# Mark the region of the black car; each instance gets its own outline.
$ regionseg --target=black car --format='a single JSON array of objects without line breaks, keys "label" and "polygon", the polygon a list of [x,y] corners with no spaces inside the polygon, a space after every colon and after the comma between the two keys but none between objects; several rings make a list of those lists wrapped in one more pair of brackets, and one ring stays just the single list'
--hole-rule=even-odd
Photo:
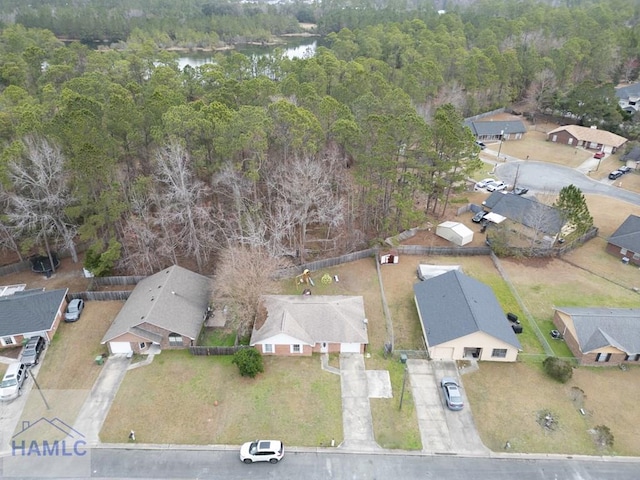
[{"label": "black car", "polygon": [[480,223],[483,219],[487,212],[483,211],[479,211],[472,217],[472,221],[475,223]]},{"label": "black car", "polygon": [[27,366],[33,366],[38,364],[40,356],[42,352],[46,346],[46,342],[44,338],[40,336],[31,337],[25,345],[24,345],[21,359],[23,364]]},{"label": "black car", "polygon": [[614,170],[616,171],[612,171],[608,176],[609,179],[614,180],[618,178],[623,175],[623,172],[619,170]]}]

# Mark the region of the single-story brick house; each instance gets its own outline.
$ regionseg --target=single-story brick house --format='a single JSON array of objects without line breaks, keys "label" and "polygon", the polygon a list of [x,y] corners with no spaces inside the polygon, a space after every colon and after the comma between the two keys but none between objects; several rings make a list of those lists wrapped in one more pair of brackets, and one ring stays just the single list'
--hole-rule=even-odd
[{"label": "single-story brick house", "polygon": [[107,344],[111,353],[146,353],[153,345],[162,349],[179,349],[194,345],[200,333],[208,311],[211,292],[211,282],[209,278],[176,265],[141,280],[136,286],[101,341],[102,345]]},{"label": "single-story brick house", "polygon": [[483,202],[483,206],[490,212],[497,214],[521,225],[527,228],[528,235],[532,238],[541,234],[547,236],[551,245],[563,234],[567,234],[565,226],[565,221],[560,211],[553,207],[539,202],[533,198],[499,192],[494,192]]},{"label": "single-story brick house", "polygon": [[431,359],[460,360],[472,357],[479,360],[509,362],[516,361],[521,346],[499,303],[490,287],[466,275],[458,269],[450,271],[414,284],[414,298],[420,319],[424,338]]},{"label": "single-story brick house", "polygon": [[475,121],[467,120],[464,125],[469,126],[477,141],[500,141],[519,140],[523,138],[527,131],[525,124],[521,120],[503,121]]},{"label": "single-story brick house", "polygon": [[636,265],[640,266],[640,217],[635,215],[629,215],[627,218],[609,238],[606,248],[606,252],[621,259],[627,259],[626,261]]},{"label": "single-story brick house", "polygon": [[627,142],[626,138],[605,130],[601,130],[594,127],[585,127],[577,125],[565,125],[552,130],[547,133],[547,140],[553,142],[566,144],[572,146],[578,147],[610,153],[614,153]]},{"label": "single-story brick house", "polygon": [[18,291],[10,295],[0,297],[0,348],[21,345],[23,340],[36,336],[41,336],[51,341],[64,315],[67,304],[67,295],[68,289],[59,289],[47,291],[43,289],[28,290]]},{"label": "single-story brick house", "polygon": [[364,353],[368,340],[368,324],[365,314],[363,296],[321,295],[266,295],[261,297],[261,305],[249,343],[265,355],[296,356],[309,356],[313,353]]},{"label": "single-story brick house", "polygon": [[618,364],[622,362],[640,362],[640,309],[612,308],[598,308],[556,307],[553,320],[555,326],[562,335],[567,345],[581,365],[597,365]]}]

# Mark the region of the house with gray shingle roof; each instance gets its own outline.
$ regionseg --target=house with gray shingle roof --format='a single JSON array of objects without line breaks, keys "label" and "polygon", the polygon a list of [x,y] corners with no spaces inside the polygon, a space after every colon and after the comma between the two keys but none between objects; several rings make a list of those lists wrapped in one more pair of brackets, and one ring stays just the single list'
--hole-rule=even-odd
[{"label": "house with gray shingle roof", "polygon": [[555,241],[561,233],[565,223],[562,213],[557,209],[551,206],[539,202],[533,198],[516,195],[500,192],[493,192],[482,204],[492,212],[502,216],[529,229],[529,237],[535,237],[541,233],[550,237],[551,240]]},{"label": "house with gray shingle roof", "polygon": [[477,121],[467,120],[463,123],[470,128],[478,141],[498,141],[519,140],[523,138],[527,130],[525,125],[521,120],[501,121]]},{"label": "house with gray shingle roof", "polygon": [[491,288],[457,270],[453,270],[418,283],[414,284],[414,298],[420,319],[424,337],[430,358],[435,359],[460,360],[467,358],[474,358],[480,360],[510,362],[515,361],[521,346],[514,331]]},{"label": "house with gray shingle roof", "polygon": [[261,297],[261,307],[251,336],[250,345],[258,348],[263,355],[295,356],[299,355],[308,356],[314,353],[363,353],[368,342],[368,324],[365,314],[363,296],[266,295]]},{"label": "house with gray shingle roof", "polygon": [[107,344],[111,353],[144,353],[154,346],[164,349],[173,349],[184,348],[194,345],[201,331],[208,312],[211,292],[211,279],[179,266],[174,265],[144,279],[138,283],[102,339],[101,344]]},{"label": "house with gray shingle roof", "polygon": [[59,289],[47,291],[43,289],[33,289],[20,291],[0,297],[0,347],[9,347],[23,344],[23,340],[36,336],[41,336],[51,341],[64,315],[67,303],[67,295],[68,289]]},{"label": "house with gray shingle roof", "polygon": [[627,142],[626,138],[605,130],[598,129],[595,127],[587,127],[576,125],[565,125],[552,130],[547,133],[547,141],[566,144],[571,146],[606,152],[607,153],[614,153]]},{"label": "house with gray shingle roof", "polygon": [[640,362],[640,309],[634,308],[590,308],[568,307],[555,307],[554,324],[563,337],[567,345],[578,360],[583,365],[597,365],[618,364],[622,362]]},{"label": "house with gray shingle roof", "polygon": [[615,93],[619,100],[619,104],[621,108],[631,114],[633,114],[640,109],[640,82],[622,87],[616,88]]},{"label": "house with gray shingle roof", "polygon": [[635,215],[629,215],[626,219],[610,237],[607,244],[606,251],[610,254],[622,259],[626,258],[628,262],[640,266],[640,217]]}]

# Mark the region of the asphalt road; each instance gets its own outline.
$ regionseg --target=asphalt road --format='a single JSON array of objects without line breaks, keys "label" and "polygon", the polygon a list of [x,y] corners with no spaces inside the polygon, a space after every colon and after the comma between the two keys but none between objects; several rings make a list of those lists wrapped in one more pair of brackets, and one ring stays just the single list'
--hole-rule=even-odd
[{"label": "asphalt road", "polygon": [[60,458],[40,459],[49,462],[47,471],[21,471],[28,476],[14,475],[18,472],[5,463],[1,478],[60,478],[131,479],[167,479],[188,478],[192,479],[245,480],[250,478],[271,479],[342,480],[446,479],[451,480],[557,480],[561,479],[590,480],[614,479],[619,480],[636,480],[640,469],[640,459],[626,459],[608,457],[603,459],[582,457],[577,459],[568,456],[513,458],[462,457],[456,456],[426,456],[418,454],[345,454],[329,452],[289,452],[278,465],[264,464],[245,465],[240,462],[237,451],[221,450],[156,449],[152,450],[99,448],[90,453],[91,461],[81,468],[72,468]]},{"label": "asphalt road", "polygon": [[[572,184],[579,188],[583,193],[604,195],[634,204],[640,205],[640,195],[618,187],[616,181],[606,180],[598,181],[587,176],[583,173],[574,169],[555,164],[531,161],[508,161],[504,163],[499,163],[496,168],[495,174],[500,180],[512,186],[517,177],[517,186],[529,188],[532,192],[549,193],[557,193],[564,187]],[[624,180],[624,176],[617,181]]]}]

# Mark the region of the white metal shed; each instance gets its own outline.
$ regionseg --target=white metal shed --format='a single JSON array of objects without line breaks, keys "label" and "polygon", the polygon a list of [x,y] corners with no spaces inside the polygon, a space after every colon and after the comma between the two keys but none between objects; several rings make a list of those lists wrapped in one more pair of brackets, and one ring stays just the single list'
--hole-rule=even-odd
[{"label": "white metal shed", "polygon": [[446,239],[459,246],[462,246],[473,241],[473,231],[463,224],[458,222],[447,221],[437,225],[436,234],[441,237]]}]

